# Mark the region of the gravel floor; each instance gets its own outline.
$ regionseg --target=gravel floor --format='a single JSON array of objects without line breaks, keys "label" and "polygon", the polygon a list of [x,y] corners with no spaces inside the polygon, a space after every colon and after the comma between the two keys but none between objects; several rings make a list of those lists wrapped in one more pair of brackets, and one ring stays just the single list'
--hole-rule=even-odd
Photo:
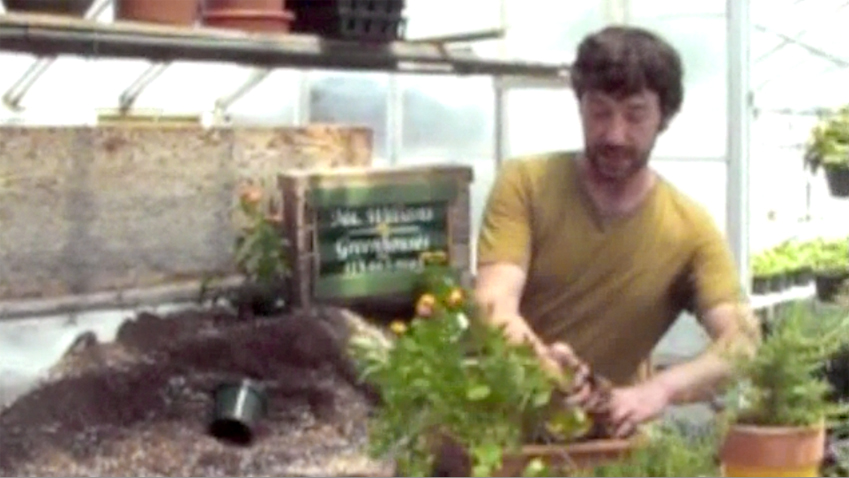
[{"label": "gravel floor", "polygon": [[[122,326],[115,343],[99,345],[93,337],[83,335],[45,381],[0,412],[0,476],[392,476],[392,464],[369,460],[364,453],[370,394],[353,383],[350,365],[341,350],[351,331],[352,316],[342,311],[328,309],[296,312],[283,317],[242,322],[223,310],[185,312],[169,319],[147,314]],[[248,375],[267,383],[272,404],[252,446],[235,446],[218,441],[207,434],[212,390],[222,380]]]}]

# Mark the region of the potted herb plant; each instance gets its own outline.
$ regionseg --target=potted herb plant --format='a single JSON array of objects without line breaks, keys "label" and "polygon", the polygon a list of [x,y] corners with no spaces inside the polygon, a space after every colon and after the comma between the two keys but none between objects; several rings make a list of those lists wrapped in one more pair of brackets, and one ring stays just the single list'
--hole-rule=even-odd
[{"label": "potted herb plant", "polygon": [[773,266],[765,252],[760,252],[753,255],[751,260],[752,276],[752,293],[759,295],[769,294],[770,290],[771,279],[774,273]]},{"label": "potted herb plant", "polygon": [[[592,419],[580,409],[566,406],[561,394],[569,385],[569,377],[552,373],[544,369],[531,345],[518,346],[509,342],[502,331],[485,321],[470,291],[458,286],[448,277],[439,279],[440,272],[451,275],[439,261],[433,261],[422,274],[422,282],[432,286],[423,290],[416,307],[416,317],[405,326],[395,325],[397,336],[388,346],[371,340],[351,343],[352,356],[362,371],[363,378],[380,390],[382,401],[370,423],[370,450],[375,457],[395,459],[398,476],[537,476],[539,464],[557,468],[587,467],[624,456],[638,444],[637,440],[602,440],[578,442],[593,427]],[[529,445],[530,438],[541,428],[560,441],[555,445]]]},{"label": "potted herb plant", "polygon": [[824,302],[832,302],[843,284],[849,279],[849,237],[830,240],[820,239],[813,251],[813,264],[817,298]]},{"label": "potted herb plant", "polygon": [[832,196],[844,198],[849,197],[849,106],[845,106],[823,118],[813,130],[805,155],[805,163],[815,173],[820,167],[824,168],[828,186]]},{"label": "potted herb plant", "polygon": [[792,244],[792,255],[795,266],[793,274],[793,284],[800,286],[807,286],[813,283],[813,245],[808,241],[797,241]]},{"label": "potted herb plant", "polygon": [[775,249],[767,249],[755,255],[752,260],[753,280],[753,292],[756,294],[763,294],[783,291],[787,287],[789,266],[787,259],[777,254]]},{"label": "potted herb plant", "polygon": [[285,304],[286,282],[289,270],[288,265],[286,243],[281,230],[282,224],[282,209],[273,199],[269,191],[273,189],[259,181],[241,186],[238,195],[238,203],[236,218],[238,233],[234,246],[236,266],[245,279],[242,285],[233,292],[231,300],[240,311],[248,311],[254,315],[267,316],[279,311]]},{"label": "potted herb plant", "polygon": [[830,385],[820,372],[827,360],[849,342],[849,316],[845,312],[813,314],[808,305],[796,304],[771,324],[770,331],[754,355],[737,357],[736,402],[728,414],[729,424],[720,452],[724,476],[736,477],[775,476],[818,477],[824,457],[826,429],[830,420],[844,410],[830,399]]},{"label": "potted herb plant", "polygon": [[619,461],[602,464],[593,468],[585,475],[571,475],[574,476],[607,477],[721,477],[720,468],[716,461],[716,453],[720,437],[717,428],[713,426],[694,426],[679,422],[671,421],[656,426],[648,432],[645,444],[627,457]]}]

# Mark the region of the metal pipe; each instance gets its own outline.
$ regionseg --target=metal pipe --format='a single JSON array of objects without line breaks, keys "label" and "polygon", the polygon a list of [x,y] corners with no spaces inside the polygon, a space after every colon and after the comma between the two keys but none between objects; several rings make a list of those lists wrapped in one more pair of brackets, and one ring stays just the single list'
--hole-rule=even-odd
[{"label": "metal pipe", "polygon": [[507,29],[503,27],[502,28],[490,29],[474,32],[427,37],[405,40],[405,43],[411,43],[413,44],[424,43],[445,44],[470,42],[486,40],[503,39]]},{"label": "metal pipe", "polygon": [[171,64],[171,62],[159,62],[150,65],[133,83],[122,92],[119,98],[119,110],[125,112],[129,110],[142,92],[148,86],[157,78],[162,75]]},{"label": "metal pipe", "polygon": [[270,68],[254,68],[251,72],[247,80],[237,89],[228,95],[220,98],[215,101],[215,109],[216,115],[224,115],[231,105],[237,101],[264,81],[275,69]]},{"label": "metal pipe", "polygon": [[748,292],[750,286],[749,263],[749,162],[750,122],[751,118],[749,80],[749,64],[750,0],[727,0],[727,37],[728,81],[727,113],[728,117],[727,140],[727,173],[726,206],[727,235],[735,257],[744,290]]},{"label": "metal pipe", "polygon": [[[20,104],[23,98],[37,81],[57,60],[55,55],[36,59],[26,71],[21,76],[6,92],[3,96],[3,102],[7,108],[13,111],[18,112],[22,111]],[[113,3],[113,0],[100,0],[91,6],[86,13],[85,18],[90,19],[96,19],[109,5]]]},{"label": "metal pipe", "polygon": [[[446,54],[437,48],[424,45],[394,44],[390,47],[378,49],[366,48],[343,43],[320,42],[311,38],[294,37],[272,42],[260,42],[249,38],[215,34],[185,36],[149,33],[145,31],[125,32],[89,25],[69,27],[31,21],[25,23],[14,18],[0,20],[0,49],[8,51],[41,51],[52,55],[57,54],[98,55],[103,57],[144,58],[155,61],[188,60],[224,62],[270,67],[309,68],[323,68],[341,70],[368,70],[399,71],[399,63],[415,64],[408,72],[424,72],[460,75],[488,75],[507,74],[541,76],[561,76],[565,71],[562,65],[491,60],[471,55]],[[441,71],[427,71],[427,65],[442,67]]]},{"label": "metal pipe", "polygon": [[3,96],[3,103],[9,109],[16,112],[24,110],[20,105],[23,98],[36,82],[56,61],[57,57],[37,58],[30,66],[10,88],[6,92]]}]

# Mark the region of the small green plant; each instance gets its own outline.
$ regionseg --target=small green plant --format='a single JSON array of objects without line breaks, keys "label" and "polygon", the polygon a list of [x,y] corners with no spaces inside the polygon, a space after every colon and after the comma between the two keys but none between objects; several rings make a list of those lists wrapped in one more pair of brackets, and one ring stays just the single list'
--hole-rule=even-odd
[{"label": "small green plant", "polygon": [[849,271],[849,238],[829,239],[831,240],[820,238],[813,243],[811,252],[813,268],[819,273],[841,273]]},{"label": "small green plant", "polygon": [[[560,384],[544,369],[531,345],[518,346],[509,342],[502,331],[484,320],[469,291],[457,286],[441,261],[435,260],[422,274],[423,283],[427,285],[417,303],[417,316],[405,327],[394,328],[398,336],[390,346],[377,349],[374,341],[352,344],[352,353],[366,380],[380,389],[383,401],[370,422],[370,446],[373,456],[394,458],[401,476],[431,476],[441,443],[452,443],[471,460],[471,476],[490,476],[502,467],[504,454],[518,452],[524,444],[529,431],[550,419],[553,399]],[[559,431],[571,438],[583,433],[588,426],[584,415],[577,410],[572,413],[557,413]]]},{"label": "small green plant", "polygon": [[737,380],[733,395],[736,403],[730,415],[736,423],[761,426],[815,426],[843,413],[843,407],[836,404],[830,399],[830,384],[820,373],[826,361],[849,343],[849,315],[842,311],[814,314],[808,309],[809,305],[798,303],[788,307],[785,313],[775,319],[766,338],[752,357],[737,358]]},{"label": "small green plant", "polygon": [[773,249],[769,249],[754,255],[752,259],[752,273],[755,278],[768,278],[777,276],[786,273],[792,268],[792,264],[789,259],[780,255]]},{"label": "small green plant", "polygon": [[805,154],[805,165],[815,172],[820,166],[849,169],[849,106],[844,106],[838,110],[823,117],[813,129]]},{"label": "small green plant", "polygon": [[252,184],[244,187],[238,196],[238,209],[241,225],[235,244],[235,261],[239,270],[249,282],[262,285],[279,282],[289,272],[285,249],[286,243],[280,231],[282,218],[272,210],[273,206],[267,199],[261,186]]},{"label": "small green plant", "polygon": [[594,467],[588,474],[576,476],[603,477],[716,477],[722,476],[716,457],[720,436],[717,429],[713,428],[701,430],[688,430],[688,425],[673,423],[662,423],[650,432],[645,445],[635,450],[626,459]]}]

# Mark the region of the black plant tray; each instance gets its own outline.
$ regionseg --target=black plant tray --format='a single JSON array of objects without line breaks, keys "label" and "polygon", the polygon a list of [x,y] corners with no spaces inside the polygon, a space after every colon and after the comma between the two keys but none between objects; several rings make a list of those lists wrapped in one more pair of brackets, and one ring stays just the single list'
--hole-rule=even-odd
[{"label": "black plant tray", "polygon": [[287,0],[286,4],[288,9],[292,10],[297,14],[309,14],[314,11],[325,10],[341,12],[370,13],[377,13],[393,15],[400,17],[406,5],[406,0]]},{"label": "black plant tray", "polygon": [[347,12],[339,15],[332,14],[322,15],[299,16],[297,23],[294,28],[294,32],[316,34],[322,37],[345,40],[388,42],[403,39],[406,25],[406,18],[391,15],[375,13],[361,13]]},{"label": "black plant tray", "polygon": [[407,20],[403,17],[404,0],[334,0],[323,2],[317,2],[313,0],[297,0],[291,7],[296,16],[293,32],[316,34],[326,38],[349,40],[388,42],[403,38]]}]

